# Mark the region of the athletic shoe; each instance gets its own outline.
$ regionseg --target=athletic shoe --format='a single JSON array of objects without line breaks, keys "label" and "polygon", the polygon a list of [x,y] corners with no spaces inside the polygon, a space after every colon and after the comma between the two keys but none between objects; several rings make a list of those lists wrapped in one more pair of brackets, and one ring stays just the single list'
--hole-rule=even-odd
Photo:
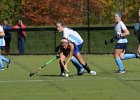
[{"label": "athletic shoe", "polygon": [[7,67],[8,69],[11,63],[10,59],[9,58],[9,64],[8,62]]},{"label": "athletic shoe", "polygon": [[83,75],[84,69],[83,67],[78,73],[78,75]]},{"label": "athletic shoe", "polygon": [[94,75],[96,75],[96,71],[92,71],[92,69],[89,73],[89,74]]},{"label": "athletic shoe", "polygon": [[61,73],[60,76],[63,77],[65,76],[65,73]]},{"label": "athletic shoe", "polygon": [[140,58],[140,52],[137,51],[137,57]]},{"label": "athletic shoe", "polygon": [[114,73],[119,74],[123,74],[127,72],[124,70],[119,70]]},{"label": "athletic shoe", "polygon": [[1,71],[5,70],[5,68],[0,68]]}]

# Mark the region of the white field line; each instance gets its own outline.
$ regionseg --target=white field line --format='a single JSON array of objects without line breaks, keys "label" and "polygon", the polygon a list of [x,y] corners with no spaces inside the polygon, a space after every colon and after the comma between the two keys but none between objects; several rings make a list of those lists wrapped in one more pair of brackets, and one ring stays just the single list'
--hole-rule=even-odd
[{"label": "white field line", "polygon": [[103,80],[122,80],[126,81],[124,80],[129,81],[140,81],[140,78],[118,78],[120,79],[116,78],[87,78],[89,79],[85,78],[79,78],[81,79],[77,78],[79,79],[75,78],[69,78],[65,77],[62,79],[57,79],[51,80],[53,79],[48,80],[50,79],[46,79],[42,80],[44,79],[40,80],[1,80],[0,83],[21,83],[19,82],[23,83],[22,82],[28,83],[33,82],[46,82],[44,81],[48,82],[46,81],[51,82],[56,81],[54,82],[59,81],[80,81],[85,80],[89,81],[92,80],[90,81]]}]

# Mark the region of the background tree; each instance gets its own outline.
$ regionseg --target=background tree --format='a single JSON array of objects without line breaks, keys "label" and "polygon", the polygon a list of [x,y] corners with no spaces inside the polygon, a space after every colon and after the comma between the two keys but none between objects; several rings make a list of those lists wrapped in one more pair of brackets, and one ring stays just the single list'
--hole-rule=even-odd
[{"label": "background tree", "polygon": [[40,25],[40,24],[42,25],[46,24],[48,25],[52,25],[55,21],[60,20],[62,20],[66,22],[67,23],[73,24],[77,23],[81,24],[85,15],[85,9],[84,11],[85,7],[83,5],[85,0],[41,0],[43,1],[35,0],[29,0],[31,1],[27,1],[25,5],[25,12],[24,17],[25,15],[26,20],[30,20],[30,23],[34,23]]},{"label": "background tree", "polygon": [[89,15],[90,21],[90,25],[101,24],[99,25],[108,24],[113,24],[114,17],[113,17],[115,12],[118,11],[122,12],[123,16],[123,21],[125,21],[125,23],[134,23],[136,19],[137,12],[139,8],[140,2],[140,0],[1,0],[0,5],[0,12],[1,18],[0,20],[2,20],[6,18],[10,20],[11,24],[15,23],[20,17],[27,25],[53,25],[56,21],[60,20],[64,21],[68,24],[81,25],[83,25],[87,23],[87,1],[89,1],[89,7],[90,7],[89,11],[90,17]]},{"label": "background tree", "polygon": [[0,11],[1,19],[0,20],[3,21],[4,19],[8,19],[10,22],[10,24],[16,23],[14,22],[17,21],[20,17],[20,12],[22,8],[21,4],[21,0],[1,0],[0,6],[1,4]]}]

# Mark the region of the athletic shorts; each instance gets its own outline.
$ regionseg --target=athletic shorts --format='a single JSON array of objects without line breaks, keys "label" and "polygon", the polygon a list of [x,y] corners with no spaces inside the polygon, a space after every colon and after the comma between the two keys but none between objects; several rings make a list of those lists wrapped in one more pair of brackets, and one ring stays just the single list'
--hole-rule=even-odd
[{"label": "athletic shorts", "polygon": [[77,45],[74,46],[74,50],[73,54],[76,55],[79,51],[79,49]]},{"label": "athletic shorts", "polygon": [[[67,57],[70,53],[70,49],[64,49],[62,50],[64,55]],[[74,45],[74,49],[73,54],[76,55],[79,51],[79,49],[77,45]]]},{"label": "athletic shorts", "polygon": [[79,45],[77,45],[80,51],[82,50],[83,44],[83,43]]},{"label": "athletic shorts", "polygon": [[0,46],[0,49],[3,50],[5,49],[5,46]]},{"label": "athletic shorts", "polygon": [[126,50],[127,48],[127,43],[116,43],[115,48],[116,49],[121,49]]}]

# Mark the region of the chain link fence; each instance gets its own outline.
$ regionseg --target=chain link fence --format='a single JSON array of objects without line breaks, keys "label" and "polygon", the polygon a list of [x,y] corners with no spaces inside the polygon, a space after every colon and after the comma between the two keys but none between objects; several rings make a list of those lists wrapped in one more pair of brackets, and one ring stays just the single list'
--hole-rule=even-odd
[{"label": "chain link fence", "polygon": [[[60,41],[62,37],[62,33],[60,33],[56,30],[57,29],[53,27],[51,28],[27,28],[26,31],[27,36],[26,39],[25,54],[55,54],[55,49],[60,43]],[[84,41],[84,45],[82,51],[80,52],[87,54],[104,54],[113,53],[114,48],[114,44],[111,44],[107,46],[104,43],[105,40],[109,40],[110,39],[114,36],[114,32],[113,27],[81,27],[75,28],[77,27],[72,27],[72,29],[76,30],[81,36],[82,37]],[[11,46],[10,50],[10,54],[18,54],[17,43],[17,35],[16,30],[11,30],[12,32]],[[129,46],[131,49],[134,53],[137,48],[137,40],[136,38],[132,33],[128,38],[129,42]],[[128,26],[129,29],[131,33],[133,32],[133,26]]]}]

